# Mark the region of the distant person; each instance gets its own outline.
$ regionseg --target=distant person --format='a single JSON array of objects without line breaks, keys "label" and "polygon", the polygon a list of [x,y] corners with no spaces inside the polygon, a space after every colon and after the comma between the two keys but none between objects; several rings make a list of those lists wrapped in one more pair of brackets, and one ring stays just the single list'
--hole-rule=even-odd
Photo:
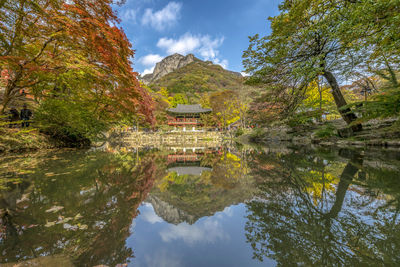
[{"label": "distant person", "polygon": [[18,110],[14,107],[11,107],[9,113],[9,119],[10,125],[9,123],[9,128],[13,128],[17,125],[14,123],[12,123],[19,120],[19,114]]},{"label": "distant person", "polygon": [[32,115],[32,111],[28,109],[26,104],[24,104],[22,109],[21,112],[20,116],[22,121],[23,121],[22,123],[22,127],[29,127],[29,122],[30,118]]}]

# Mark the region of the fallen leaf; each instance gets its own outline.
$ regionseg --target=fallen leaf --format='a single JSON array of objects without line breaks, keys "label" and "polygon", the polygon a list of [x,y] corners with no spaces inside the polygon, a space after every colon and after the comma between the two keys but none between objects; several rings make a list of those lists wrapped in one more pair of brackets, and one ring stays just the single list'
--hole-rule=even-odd
[{"label": "fallen leaf", "polygon": [[52,221],[54,222],[47,222],[45,225],[45,227],[50,227],[55,225],[56,223],[56,221]]},{"label": "fallen leaf", "polygon": [[79,212],[74,218],[74,220],[79,220],[77,219],[83,218],[83,217]]},{"label": "fallen leaf", "polygon": [[64,229],[76,231],[78,228],[78,226],[74,226],[67,223],[64,223],[63,227]]},{"label": "fallen leaf", "polygon": [[80,225],[79,228],[80,230],[84,230],[88,229],[88,225],[84,224],[82,225]]},{"label": "fallen leaf", "polygon": [[53,212],[54,213],[64,208],[65,207],[59,206],[54,206],[49,209],[45,211],[47,212]]}]

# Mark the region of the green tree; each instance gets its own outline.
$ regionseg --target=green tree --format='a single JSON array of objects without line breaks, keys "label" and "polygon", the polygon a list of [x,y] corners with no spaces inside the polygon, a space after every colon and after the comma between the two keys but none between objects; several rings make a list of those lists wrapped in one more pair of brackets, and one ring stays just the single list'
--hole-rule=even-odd
[{"label": "green tree", "polygon": [[[296,1],[286,0],[280,6],[281,13],[277,16],[270,18],[272,31],[271,35],[260,38],[258,34],[250,38],[250,45],[243,55],[246,72],[253,74],[252,81],[271,86],[283,84],[285,90],[289,90],[297,99],[302,98],[309,89],[309,84],[319,76],[323,76],[331,87],[331,92],[336,105],[342,117],[348,124],[352,124],[357,118],[347,105],[346,101],[340,89],[337,77],[344,74],[352,68],[355,63],[351,56],[354,50],[349,40],[343,41],[341,37],[342,30],[341,23],[345,18],[346,14],[337,10],[345,10],[352,1],[332,1],[300,0]],[[362,125],[356,124],[352,126],[353,130],[360,130]]]},{"label": "green tree", "polygon": [[174,108],[179,104],[188,104],[188,100],[185,94],[181,93],[178,93],[169,99],[170,105],[173,109]]}]

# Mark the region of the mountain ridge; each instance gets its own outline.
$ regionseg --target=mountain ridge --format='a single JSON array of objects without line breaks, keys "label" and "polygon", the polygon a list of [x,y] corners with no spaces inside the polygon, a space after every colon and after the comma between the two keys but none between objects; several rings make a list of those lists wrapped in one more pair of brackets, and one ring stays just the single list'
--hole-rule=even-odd
[{"label": "mountain ridge", "polygon": [[[203,61],[197,58],[193,54],[189,54],[185,56],[180,54],[176,53],[166,57],[164,59],[157,63],[152,73],[145,75],[139,78],[144,84],[149,85],[156,82],[165,76],[182,68],[194,62],[202,62],[207,65],[215,65],[210,61]],[[223,69],[226,71],[239,77],[243,77],[240,73]]]}]

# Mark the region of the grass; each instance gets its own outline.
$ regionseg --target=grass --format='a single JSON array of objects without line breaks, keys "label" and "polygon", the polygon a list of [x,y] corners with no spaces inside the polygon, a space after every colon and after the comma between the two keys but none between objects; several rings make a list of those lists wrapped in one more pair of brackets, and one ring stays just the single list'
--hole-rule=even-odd
[{"label": "grass", "polygon": [[326,139],[337,135],[336,128],[331,124],[329,123],[322,126],[322,127],[315,131],[315,136],[319,138]]},{"label": "grass", "polygon": [[51,143],[47,137],[39,132],[36,128],[10,128],[0,127],[0,152],[15,152],[31,150],[37,150],[39,149],[55,147],[55,145]]}]

